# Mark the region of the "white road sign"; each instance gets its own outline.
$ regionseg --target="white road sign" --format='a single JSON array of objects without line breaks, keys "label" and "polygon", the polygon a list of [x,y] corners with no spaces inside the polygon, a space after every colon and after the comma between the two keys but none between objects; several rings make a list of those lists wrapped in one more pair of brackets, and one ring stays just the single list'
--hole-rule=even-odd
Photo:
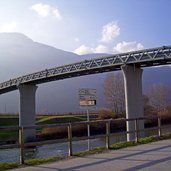
[{"label": "white road sign", "polygon": [[95,106],[96,104],[96,89],[79,89],[79,94],[80,102],[80,106]]}]

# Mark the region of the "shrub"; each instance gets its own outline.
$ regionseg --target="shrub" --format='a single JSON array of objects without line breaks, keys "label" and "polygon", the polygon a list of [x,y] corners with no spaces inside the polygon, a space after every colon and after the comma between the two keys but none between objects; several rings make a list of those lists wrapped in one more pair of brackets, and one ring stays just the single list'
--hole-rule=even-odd
[{"label": "shrub", "polygon": [[99,119],[111,119],[111,118],[115,119],[116,117],[115,113],[114,112],[113,113],[111,109],[107,108],[103,108],[99,109],[99,113],[98,111],[99,115]]},{"label": "shrub", "polygon": [[48,137],[49,137],[48,140],[49,138],[52,139],[50,138],[54,139],[55,137],[58,138],[63,138],[67,137],[67,127],[65,126],[55,126],[57,127],[52,127],[44,128],[42,129],[40,137],[45,137],[43,136]]}]

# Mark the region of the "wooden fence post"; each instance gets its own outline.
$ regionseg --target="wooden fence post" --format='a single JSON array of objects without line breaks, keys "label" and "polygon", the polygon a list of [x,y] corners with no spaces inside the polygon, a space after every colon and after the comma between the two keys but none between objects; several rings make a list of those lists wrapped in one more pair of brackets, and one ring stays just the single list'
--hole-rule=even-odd
[{"label": "wooden fence post", "polygon": [[158,135],[160,138],[162,134],[161,127],[161,117],[158,117]]},{"label": "wooden fence post", "polygon": [[69,156],[72,156],[72,126],[70,123],[68,126],[68,148]]},{"label": "wooden fence post", "polygon": [[138,118],[137,118],[133,121],[135,121],[135,141],[137,144],[138,140]]},{"label": "wooden fence post", "polygon": [[109,149],[110,147],[110,121],[109,119],[107,123],[106,121],[106,148]]},{"label": "wooden fence post", "polygon": [[24,164],[24,137],[23,139],[24,135],[24,131],[23,127],[19,127],[19,138],[20,152],[20,164]]}]

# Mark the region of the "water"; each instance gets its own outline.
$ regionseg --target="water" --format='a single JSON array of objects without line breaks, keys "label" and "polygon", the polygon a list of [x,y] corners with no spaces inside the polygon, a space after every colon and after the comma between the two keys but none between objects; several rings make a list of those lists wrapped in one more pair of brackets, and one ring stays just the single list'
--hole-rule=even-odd
[{"label": "water", "polygon": [[[38,146],[34,149],[26,149],[25,152],[25,158],[27,159],[40,158],[44,157],[63,156],[68,156],[68,143],[61,143],[59,144],[54,144]],[[19,161],[19,149],[15,148],[16,149],[9,149],[1,150],[0,153],[0,162],[15,162]],[[88,141],[86,140],[82,141],[77,141],[72,143],[73,145],[73,152],[77,152],[84,151],[88,149]],[[90,148],[105,146],[105,139],[93,139],[95,140],[90,140]]]},{"label": "water", "polygon": [[19,161],[19,149],[8,149],[6,150],[1,150],[0,153],[0,162],[12,162]]},{"label": "water", "polygon": [[[62,156],[68,156],[68,143],[61,143],[59,144],[54,144],[37,146],[36,148],[32,149],[26,149],[25,152],[25,159],[41,158],[45,157]],[[19,149],[15,148],[16,149],[9,149],[1,150],[0,153],[0,163],[7,162],[15,162],[19,161]],[[73,145],[73,150],[74,154],[76,152],[84,151],[88,149],[88,142],[87,140],[83,140],[81,141],[76,141],[72,143]],[[104,139],[106,138],[100,138],[96,139],[90,140],[90,150],[91,148],[100,147],[105,147],[106,140]],[[124,134],[120,136],[116,135],[110,137],[110,144],[112,144],[121,141],[126,141],[126,135]],[[145,136],[156,135],[157,135],[157,130],[150,130],[152,131],[145,132]],[[171,131],[171,128],[166,128],[168,129],[163,129],[163,133],[167,133]]]}]

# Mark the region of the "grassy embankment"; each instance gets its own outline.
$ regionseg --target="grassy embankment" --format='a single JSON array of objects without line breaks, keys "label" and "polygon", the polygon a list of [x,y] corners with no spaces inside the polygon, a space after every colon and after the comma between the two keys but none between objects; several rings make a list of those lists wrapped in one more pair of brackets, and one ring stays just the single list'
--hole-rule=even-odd
[{"label": "grassy embankment", "polygon": [[[78,122],[82,121],[86,121],[86,115],[80,114],[81,115],[76,114],[78,115],[46,115],[40,116],[42,115],[37,115],[36,120],[36,124],[39,125],[53,124],[68,123]],[[57,127],[45,128],[37,130],[37,138],[41,140],[45,139],[62,138],[66,138],[67,136],[67,127],[64,127],[61,126]],[[18,124],[18,115],[0,115],[0,126],[17,126]],[[113,121],[112,120],[110,129],[111,133],[114,133],[120,131],[125,131],[125,122],[122,118],[117,120]],[[0,133],[0,141],[9,141],[14,140],[14,141],[18,139],[18,131],[13,131],[8,132],[2,131]],[[90,128],[91,128],[91,135],[101,134],[105,133],[106,129],[105,128],[105,123],[101,123],[101,124],[97,123],[95,124],[93,123]],[[73,136],[82,136],[86,135],[86,125],[76,125],[72,127]],[[145,126],[146,128],[151,127],[156,127],[158,123],[157,122],[157,118],[151,118],[145,121]],[[168,117],[162,118],[162,125],[165,124],[170,124],[171,122],[171,116],[166,116]],[[91,116],[91,120],[97,120],[99,116],[95,115],[89,116]]]},{"label": "grassy embankment", "polygon": [[[0,127],[9,126],[17,126],[18,124],[18,116],[16,115],[0,115]],[[7,131],[1,131],[0,134],[0,141],[4,140],[5,139],[13,139],[18,136],[18,132],[14,131],[9,131],[11,132]]]},{"label": "grassy embankment", "polygon": [[[36,124],[40,125],[51,124],[66,123],[70,122],[69,123],[75,122],[86,121],[86,115],[81,114],[79,115],[37,115],[36,118]],[[10,114],[12,115],[0,115],[0,127],[13,126],[18,126],[19,122],[18,115],[14,115]],[[18,137],[18,131],[1,131],[0,134],[0,141],[6,140],[10,140],[17,139]],[[92,116],[92,119],[96,119],[96,116]],[[40,129],[39,132],[41,132]]]}]

